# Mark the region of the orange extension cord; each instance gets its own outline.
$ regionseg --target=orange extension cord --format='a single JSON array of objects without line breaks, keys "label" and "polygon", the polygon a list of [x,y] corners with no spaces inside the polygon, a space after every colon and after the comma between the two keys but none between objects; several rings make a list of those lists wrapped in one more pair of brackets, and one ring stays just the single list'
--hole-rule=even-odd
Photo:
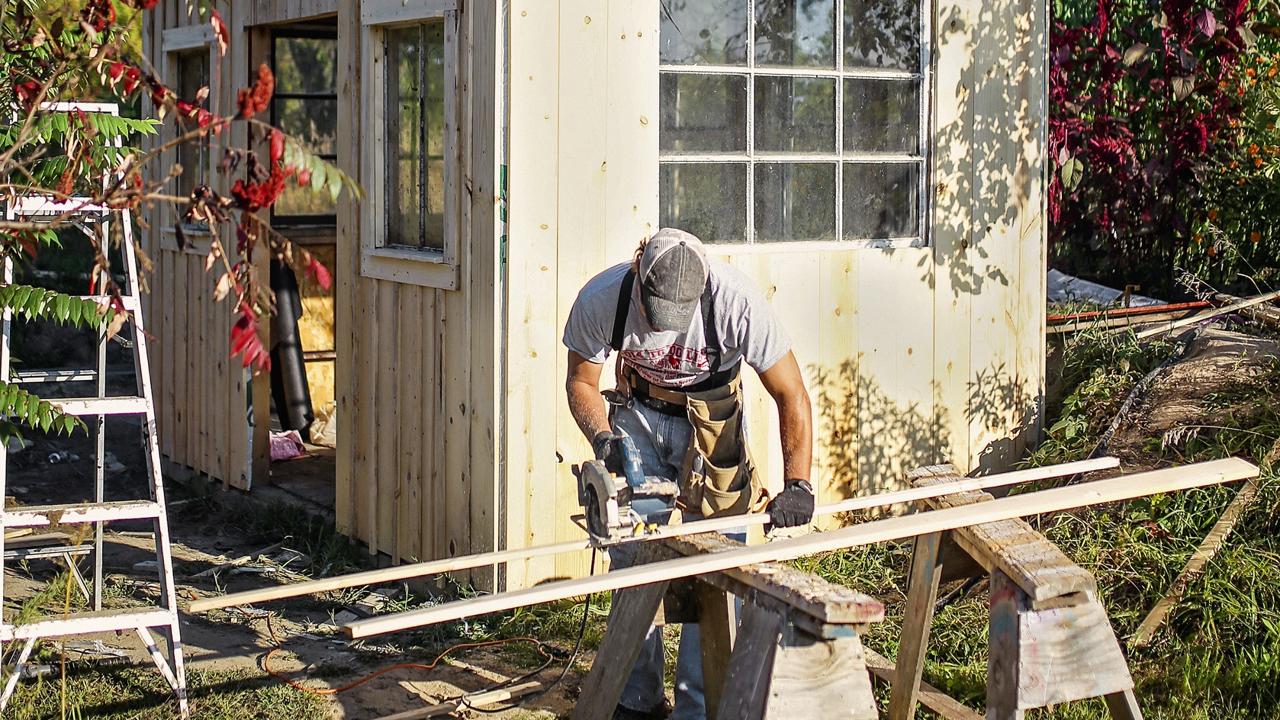
[{"label": "orange extension cord", "polygon": [[263,656],[263,668],[266,673],[300,691],[319,696],[333,696],[355,688],[387,673],[402,669],[433,670],[444,658],[457,651],[520,642],[532,643],[548,661],[553,658],[546,650],[541,641],[533,637],[525,636],[471,643],[462,643],[447,648],[428,664],[416,663],[398,663],[385,667],[345,685],[335,688],[320,688],[308,687],[272,669],[269,664],[271,657],[277,652],[283,649],[282,644],[275,634],[270,615],[266,618],[268,631],[275,646]]}]

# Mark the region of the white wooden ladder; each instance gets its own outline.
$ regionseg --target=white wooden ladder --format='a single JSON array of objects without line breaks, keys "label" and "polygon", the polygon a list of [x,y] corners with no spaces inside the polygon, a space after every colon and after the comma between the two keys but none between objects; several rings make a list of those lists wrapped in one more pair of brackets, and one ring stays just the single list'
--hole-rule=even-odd
[{"label": "white wooden ladder", "polygon": [[[130,319],[119,336],[132,351],[137,394],[129,396],[108,396],[106,381],[106,332],[100,332],[97,347],[97,368],[84,370],[11,372],[11,309],[3,310],[0,338],[0,374],[12,383],[30,384],[71,381],[96,381],[97,393],[92,397],[49,400],[67,414],[94,420],[96,445],[94,498],[90,503],[0,508],[0,530],[19,528],[53,528],[60,525],[93,524],[95,532],[92,610],[15,625],[0,616],[0,647],[9,642],[22,643],[18,657],[0,696],[0,715],[6,706],[38,640],[111,631],[134,631],[177,697],[181,717],[189,717],[180,630],[145,327],[141,307],[137,257],[130,212],[95,205],[85,198],[58,200],[48,197],[23,197],[7,205],[4,210],[6,219],[32,221],[65,218],[87,233],[100,232],[105,256],[111,221],[120,223],[122,268],[126,284],[121,299]],[[151,519],[161,592],[157,606],[107,610],[102,607],[103,563],[103,526],[112,521]],[[104,500],[106,417],[116,415],[134,415],[140,418],[146,458],[150,497],[142,500]],[[113,105],[64,103],[53,109],[117,113]],[[7,452],[0,452],[0,497],[4,497],[7,474]],[[1,286],[13,283],[12,258],[4,259]],[[167,637],[167,658],[157,646],[151,630],[159,630]],[[0,531],[0,603],[4,598],[3,535]],[[108,295],[81,296],[106,304]]]}]

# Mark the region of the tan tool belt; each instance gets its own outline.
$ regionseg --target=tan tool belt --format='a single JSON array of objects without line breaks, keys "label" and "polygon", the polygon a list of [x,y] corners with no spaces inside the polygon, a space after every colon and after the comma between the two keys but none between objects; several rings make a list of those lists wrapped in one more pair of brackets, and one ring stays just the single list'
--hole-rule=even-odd
[{"label": "tan tool belt", "polygon": [[763,495],[763,487],[746,443],[740,380],[736,378],[727,385],[707,391],[686,393],[686,409],[692,432],[681,475],[682,500],[685,508],[707,518],[748,513]]},{"label": "tan tool belt", "polygon": [[680,476],[681,504],[686,512],[707,518],[747,513],[753,509],[765,495],[746,442],[740,378],[736,375],[725,385],[710,390],[685,392],[647,383],[631,368],[619,362],[618,374],[630,397],[657,411],[670,415],[687,417],[692,429],[690,441]]}]

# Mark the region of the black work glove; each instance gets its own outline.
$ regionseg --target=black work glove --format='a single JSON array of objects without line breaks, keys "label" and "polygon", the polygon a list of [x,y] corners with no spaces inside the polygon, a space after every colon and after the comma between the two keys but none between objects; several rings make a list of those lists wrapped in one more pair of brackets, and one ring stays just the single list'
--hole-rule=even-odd
[{"label": "black work glove", "polygon": [[596,459],[603,461],[607,470],[615,475],[623,473],[623,462],[622,451],[618,444],[623,437],[610,431],[600,431],[593,437],[591,443]]},{"label": "black work glove", "polygon": [[806,480],[788,480],[780,493],[770,501],[766,509],[771,518],[770,526],[775,527],[790,527],[808,524],[813,518],[815,507],[815,499],[811,485]]}]

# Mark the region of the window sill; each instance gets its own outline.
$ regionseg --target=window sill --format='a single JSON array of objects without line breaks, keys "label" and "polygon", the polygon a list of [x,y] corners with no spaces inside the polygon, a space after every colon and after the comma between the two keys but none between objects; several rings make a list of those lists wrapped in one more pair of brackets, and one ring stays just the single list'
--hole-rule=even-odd
[{"label": "window sill", "polygon": [[445,290],[456,290],[458,286],[458,269],[456,264],[448,260],[442,252],[391,248],[362,248],[360,262],[361,275],[370,278]]},{"label": "window sill", "polygon": [[876,240],[852,240],[786,241],[725,244],[713,243],[704,244],[708,253],[715,256],[778,253],[813,253],[817,252],[886,249],[919,248],[928,247],[927,239],[917,237]]}]

